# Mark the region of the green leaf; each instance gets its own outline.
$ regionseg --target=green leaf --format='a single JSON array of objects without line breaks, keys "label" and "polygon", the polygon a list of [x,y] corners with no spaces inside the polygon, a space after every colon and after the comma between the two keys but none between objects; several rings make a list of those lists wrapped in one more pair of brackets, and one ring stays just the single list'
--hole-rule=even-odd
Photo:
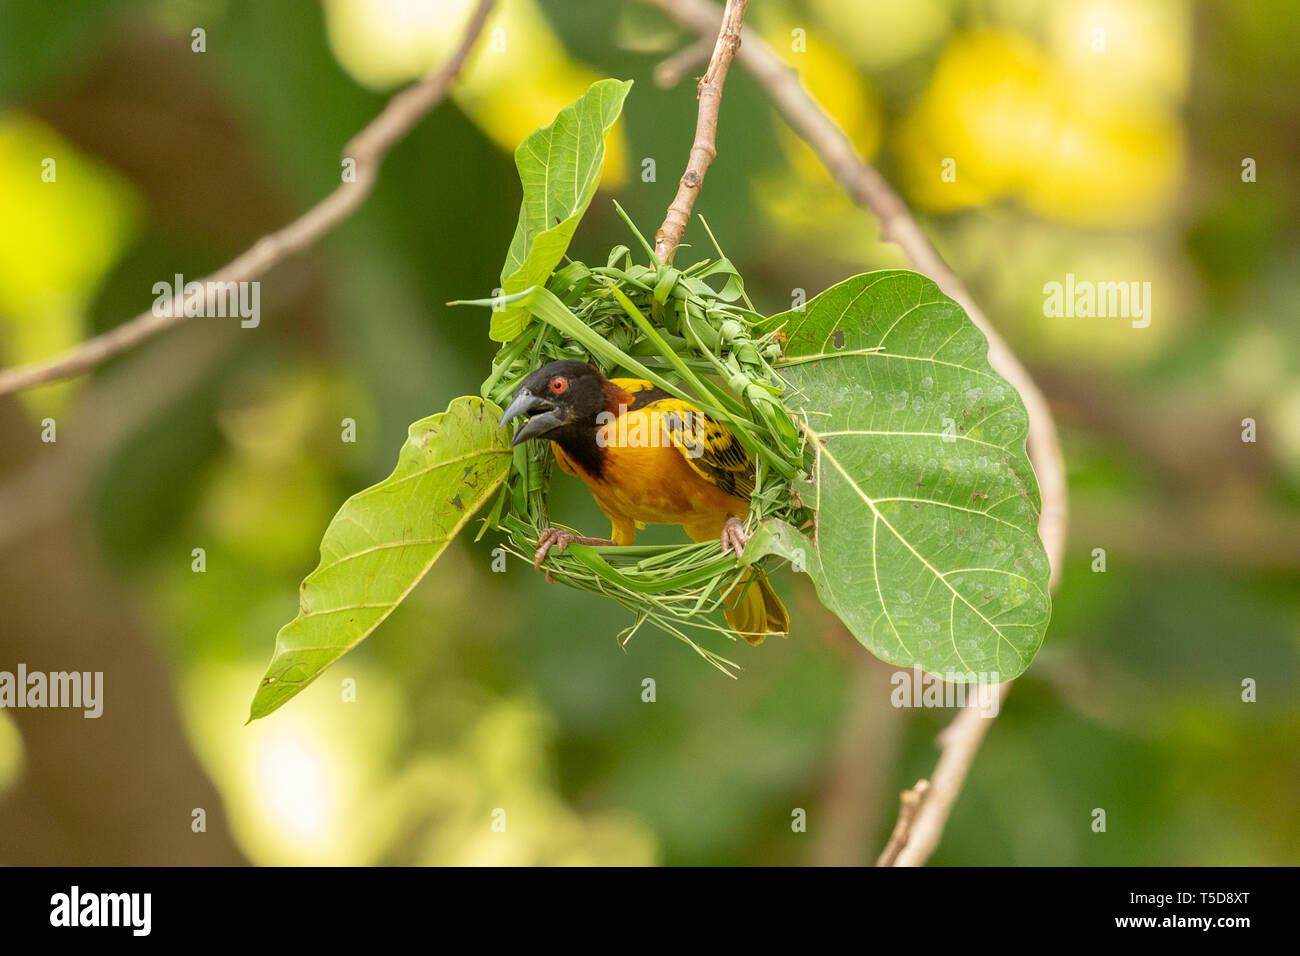
[{"label": "green leaf", "polygon": [[[536,285],[544,285],[563,257],[580,220],[596,191],[605,154],[604,137],[619,116],[631,82],[608,79],[595,82],[578,100],[562,109],[551,126],[534,131],[520,143],[515,155],[523,190],[521,211],[501,275],[503,295],[507,296]],[[524,330],[528,315],[525,305],[511,304],[491,317],[490,336],[494,341],[511,341]]]},{"label": "green leaf", "polygon": [[[788,337],[784,374],[791,387],[787,405],[800,416],[817,458],[811,480],[795,489],[817,512],[815,542],[801,535],[806,567],[823,601],[871,652],[889,663],[920,668],[959,681],[994,672],[1001,681],[1020,675],[1040,646],[1050,617],[1049,566],[1037,529],[1041,504],[1036,480],[1025,450],[1028,417],[1018,392],[987,364],[987,340],[960,307],[928,279],[907,271],[883,271],[852,277],[817,296],[802,309],[773,317],[766,326],[782,325]],[[788,556],[801,547],[785,529],[777,528],[754,548]]]},{"label": "green leaf", "polygon": [[308,685],[321,671],[368,636],[414,588],[456,535],[503,483],[511,458],[508,430],[500,425],[501,409],[474,396],[454,399],[446,411],[412,423],[395,471],[385,480],[349,498],[327,528],[321,544],[321,563],[301,584],[299,615],[279,631],[272,660],[251,705],[250,720],[268,715]]}]

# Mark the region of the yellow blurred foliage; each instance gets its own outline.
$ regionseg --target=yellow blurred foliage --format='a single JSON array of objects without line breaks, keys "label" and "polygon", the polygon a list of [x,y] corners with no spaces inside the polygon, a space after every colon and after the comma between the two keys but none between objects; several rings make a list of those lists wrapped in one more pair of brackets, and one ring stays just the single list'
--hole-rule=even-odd
[{"label": "yellow blurred foliage", "polygon": [[1294,481],[1300,481],[1300,384],[1291,384],[1284,393],[1271,397],[1266,404],[1267,420],[1277,423],[1279,440],[1273,450],[1279,464]]},{"label": "yellow blurred foliage", "polygon": [[[264,669],[264,661],[225,666],[209,661],[191,668],[181,679],[181,709],[197,755],[222,794],[232,832],[252,862],[264,865],[339,865],[371,862],[382,849],[371,806],[392,768],[406,718],[400,694],[383,675],[349,657],[270,718],[244,726],[249,698]],[[355,680],[356,702],[343,700],[344,679]]]},{"label": "yellow blurred foliage", "polygon": [[[386,862],[443,865],[653,865],[657,859],[656,842],[643,825],[618,813],[576,813],[557,795],[547,761],[554,731],[542,708],[522,700],[494,700],[456,681],[438,686],[439,714],[449,724],[438,736],[452,741],[445,750],[418,752],[401,764],[401,731],[411,723],[398,688],[380,672],[348,656],[276,713],[241,729],[249,695],[263,669],[257,664],[194,667],[183,681],[183,711],[199,757],[224,796],[232,829],[242,848],[255,863],[266,865],[360,865]],[[355,680],[355,701],[345,700],[343,679]]]},{"label": "yellow blurred foliage", "polygon": [[1051,148],[1041,165],[1025,175],[1020,194],[1027,207],[1044,216],[1064,222],[1095,226],[1138,226],[1162,221],[1173,207],[1184,173],[1184,138],[1181,122],[1165,110],[1139,102],[1101,104],[1082,96],[1074,96],[1058,109]]},{"label": "yellow blurred foliage", "polygon": [[858,0],[850,4],[841,0],[810,0],[808,7],[824,34],[834,37],[837,46],[842,53],[864,69],[875,70],[885,69],[913,58],[943,38],[950,26],[949,4],[941,0],[910,0],[906,4],[893,0]]},{"label": "yellow blurred foliage", "polygon": [[357,446],[342,442],[344,408],[354,420],[366,421],[367,399],[335,370],[321,367],[298,367],[287,371],[277,370],[276,377],[243,377],[228,388],[215,420],[230,449],[214,464],[199,515],[204,531],[245,560],[259,566],[293,567],[311,558],[314,546],[304,553],[303,524],[327,520],[337,505],[323,459]]},{"label": "yellow blurred foliage", "polygon": [[345,409],[350,410],[354,418],[362,418],[368,410],[368,398],[363,391],[341,376],[337,367],[300,363],[288,369],[262,369],[231,382],[224,391],[216,419],[220,431],[236,454],[267,468],[282,467],[309,452],[308,444],[326,434],[331,445],[339,435],[333,429],[333,416]]},{"label": "yellow blurred foliage", "polygon": [[640,823],[621,813],[594,810],[580,814],[562,802],[554,787],[547,761],[554,730],[544,710],[527,701],[502,700],[478,708],[471,728],[454,751],[417,759],[391,793],[389,819],[427,818],[427,826],[411,841],[409,862],[431,865],[506,866],[620,865],[635,866],[655,865],[658,854],[654,836]]},{"label": "yellow blurred foliage", "polygon": [[15,723],[4,711],[0,709],[0,795],[4,794],[14,786],[21,774],[24,761],[24,750],[22,738]]},{"label": "yellow blurred foliage", "polygon": [[[795,21],[777,13],[759,17],[762,35],[782,61],[796,71],[805,89],[839,125],[861,155],[869,159],[879,150],[882,131],[881,108],[869,84],[842,52],[832,38],[802,26],[795,26]],[[830,181],[829,175],[818,158],[796,133],[774,112],[773,119],[782,145],[800,177],[816,181]],[[801,34],[796,41],[791,35],[797,29]]]},{"label": "yellow blurred foliage", "polygon": [[[5,184],[0,200],[0,216],[7,226],[0,231],[0,354],[5,364],[14,365],[48,357],[74,345],[86,332],[85,312],[100,283],[137,233],[141,205],[131,184],[115,171],[80,152],[51,128],[28,116],[12,112],[0,115],[0,181]],[[48,387],[41,395],[41,409],[48,411],[69,384]],[[47,169],[52,169],[53,182],[44,178]]]},{"label": "yellow blurred foliage", "polygon": [[1058,0],[1044,6],[1047,49],[1064,76],[1076,86],[1084,87],[1103,100],[1121,100],[1131,96],[1177,104],[1186,94],[1190,76],[1191,46],[1191,5],[1184,0]]},{"label": "yellow blurred foliage", "polygon": [[907,190],[922,206],[937,211],[952,211],[1011,196],[1044,217],[1071,224],[1093,226],[1131,226],[1152,223],[1168,212],[1184,174],[1184,137],[1180,121],[1165,101],[1168,83],[1161,73],[1152,75],[1163,85],[1146,91],[1129,83],[1095,87],[1076,68],[1066,69],[1025,35],[1004,30],[958,34],[948,45],[920,101],[900,125],[896,145]]},{"label": "yellow blurred foliage", "polygon": [[[575,100],[601,76],[570,58],[534,0],[504,0],[490,16],[476,50],[450,96],[478,127],[504,150],[512,153],[520,141],[536,128],[549,125],[562,107]],[[340,64],[357,81],[372,88],[385,89],[415,79],[442,62],[460,41],[474,4],[471,0],[324,0],[329,43]],[[615,126],[607,138],[602,187],[615,188],[628,181],[627,141],[620,126]]]},{"label": "yellow blurred foliage", "polygon": [[[763,37],[786,64],[796,70],[806,90],[838,123],[860,154],[869,159],[880,147],[883,124],[881,107],[872,88],[830,37],[796,24],[795,20],[778,12],[767,11],[759,20]],[[776,176],[764,176],[755,181],[756,201],[783,231],[824,235],[829,232],[855,231],[856,207],[806,143],[775,113],[771,119],[789,168]],[[791,37],[794,30],[803,31],[797,39]]]},{"label": "yellow blurred foliage", "polygon": [[296,568],[312,558],[315,547],[304,542],[303,527],[309,520],[326,521],[338,503],[326,469],[313,457],[303,457],[276,469],[266,467],[264,463],[240,457],[221,459],[214,467],[203,496],[199,518],[202,530],[242,559],[257,567]]},{"label": "yellow blurred foliage", "polygon": [[[947,233],[954,267],[963,275],[979,276],[988,302],[994,303],[1000,320],[1015,337],[1018,350],[1024,357],[1051,356],[1075,369],[1097,368],[1112,369],[1144,363],[1168,347],[1188,320],[1188,311],[1195,297],[1195,278],[1179,266],[1172,239],[1142,235],[1113,235],[1102,244],[1075,229],[994,210],[988,215],[959,219]],[[1070,273],[1077,283],[1115,282],[1139,285],[1144,310],[1149,309],[1149,326],[1134,328],[1134,315],[1046,315],[1047,283],[1065,284]]]},{"label": "yellow blurred foliage", "polygon": [[[1015,33],[959,34],[946,49],[917,108],[903,121],[898,132],[898,150],[903,160],[902,171],[910,190],[931,209],[948,210],[981,204],[1018,186],[1021,178],[1046,151],[1051,134],[1051,104],[1045,93],[1048,65],[1032,41]],[[945,183],[942,176],[945,161],[954,161],[955,178]]]}]

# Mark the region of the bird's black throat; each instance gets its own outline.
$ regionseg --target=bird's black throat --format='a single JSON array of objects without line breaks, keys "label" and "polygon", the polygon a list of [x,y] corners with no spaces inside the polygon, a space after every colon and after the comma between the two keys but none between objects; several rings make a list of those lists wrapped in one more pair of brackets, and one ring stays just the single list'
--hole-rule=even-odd
[{"label": "bird's black throat", "polygon": [[600,478],[603,470],[603,455],[597,441],[597,429],[594,423],[573,422],[548,433],[545,437],[559,445],[571,460],[594,478]]}]

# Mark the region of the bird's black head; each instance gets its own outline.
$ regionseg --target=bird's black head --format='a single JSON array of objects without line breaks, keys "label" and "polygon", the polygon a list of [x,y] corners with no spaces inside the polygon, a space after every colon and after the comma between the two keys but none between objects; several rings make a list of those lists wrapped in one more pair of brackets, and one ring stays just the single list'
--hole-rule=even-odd
[{"label": "bird's black head", "polygon": [[560,360],[542,367],[525,378],[517,388],[513,400],[503,414],[503,423],[523,414],[528,419],[513,437],[512,447],[525,440],[547,438],[567,445],[566,439],[593,439],[599,413],[606,409],[603,375],[592,365],[576,360]]}]

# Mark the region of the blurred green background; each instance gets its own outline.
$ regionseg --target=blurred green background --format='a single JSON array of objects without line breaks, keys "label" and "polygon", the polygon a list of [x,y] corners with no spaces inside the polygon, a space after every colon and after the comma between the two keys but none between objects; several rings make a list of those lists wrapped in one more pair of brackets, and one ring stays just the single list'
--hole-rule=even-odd
[{"label": "blurred green background", "polygon": [[[656,63],[695,39],[635,2],[503,0],[493,22],[505,52],[483,45],[455,94],[392,152],[365,207],[323,242],[262,279],[262,325],[198,318],[83,378],[0,400],[0,669],[104,670],[105,714],[0,710],[0,863],[804,864],[872,862],[896,817],[898,791],[931,772],[948,711],[891,708],[889,668],[869,657],[792,573],[778,576],[795,622],[790,640],[717,648],[744,667],[733,682],[672,638],[645,630],[621,651],[622,608],[551,585],[520,563],[492,574],[491,540],[458,542],[383,627],[278,714],[244,727],[248,703],[331,514],[347,496],[389,473],[409,423],[476,389],[492,357],[485,312],[443,304],[492,294],[520,202],[512,146],[602,75],[635,79],[598,195],[570,253],[592,262],[629,237],[611,198],[651,235],[675,190],[694,131],[693,74],[666,91],[651,79]],[[932,238],[1042,384],[1062,429],[1072,499],[1069,553],[1046,644],[993,726],[933,862],[947,864],[1300,864],[1300,284],[1297,185],[1300,181],[1300,25],[1289,2],[1142,0],[753,0],[750,20],[914,207]],[[318,200],[338,183],[340,150],[397,88],[440,60],[458,37],[468,0],[142,0],[131,2],[0,0],[0,362],[8,366],[48,356],[150,307],[154,282],[200,277]],[[697,207],[770,313],[858,271],[907,265],[778,118],[751,79],[737,68],[726,85],[716,159]],[[1152,283],[1153,321],[1043,317],[1043,284],[1081,278]],[[605,532],[584,488],[560,476],[553,501],[562,521]],[[41,181],[43,158],[57,158],[57,182]],[[356,443],[341,442],[342,419],[356,420]],[[1242,419],[1257,421],[1258,441],[1242,442]],[[1256,160],[1257,182],[1242,182],[1243,159]],[[1106,810],[1107,832],[1092,832],[1093,809]]]}]

